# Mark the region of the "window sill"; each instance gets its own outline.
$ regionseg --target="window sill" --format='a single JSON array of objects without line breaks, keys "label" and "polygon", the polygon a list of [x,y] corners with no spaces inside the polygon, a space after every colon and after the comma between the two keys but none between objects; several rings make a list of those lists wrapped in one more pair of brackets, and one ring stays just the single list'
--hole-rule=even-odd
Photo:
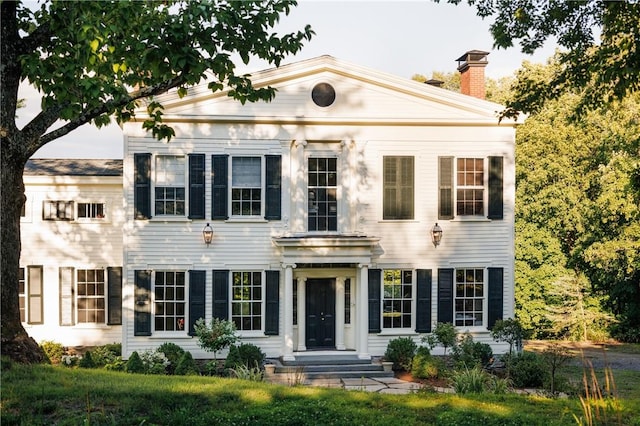
[{"label": "window sill", "polygon": [[182,333],[171,333],[159,332],[155,332],[150,336],[147,337],[150,339],[193,339],[194,336],[189,336],[186,331]]},{"label": "window sill", "polygon": [[267,223],[270,222],[262,217],[232,217],[226,220],[225,219],[225,223]]},{"label": "window sill", "polygon": [[193,221],[185,216],[156,216],[149,219],[149,222],[165,222],[180,223],[178,222],[187,223],[191,222]]},{"label": "window sill", "polygon": [[384,329],[376,335],[383,336],[396,336],[400,335],[405,336],[417,336],[421,333],[414,332],[416,331],[412,329]]},{"label": "window sill", "polygon": [[460,216],[462,217],[454,217],[456,218],[450,220],[450,222],[492,222],[492,219],[489,219],[485,217],[477,216],[468,216],[470,217],[464,216]]},{"label": "window sill", "polygon": [[105,330],[112,329],[113,325],[100,324],[94,323],[79,323],[74,325],[73,326],[74,329],[89,329],[94,330],[98,329]]},{"label": "window sill", "polygon": [[238,332],[239,337],[242,339],[253,339],[270,337],[266,335],[265,336],[264,331],[248,331],[246,332]]},{"label": "window sill", "polygon": [[383,220],[378,220],[378,223],[420,223],[420,221],[413,219],[381,219]]}]

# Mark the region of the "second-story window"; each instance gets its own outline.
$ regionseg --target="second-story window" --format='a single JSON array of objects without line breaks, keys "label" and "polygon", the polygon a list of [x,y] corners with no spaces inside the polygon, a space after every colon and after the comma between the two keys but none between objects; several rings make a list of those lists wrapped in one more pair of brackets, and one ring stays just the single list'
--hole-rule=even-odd
[{"label": "second-story window", "polygon": [[383,159],[383,220],[407,220],[414,219],[414,157],[410,156],[385,156]]},{"label": "second-story window", "polygon": [[456,196],[456,214],[460,216],[480,216],[484,215],[484,159],[480,158],[457,158]]},{"label": "second-story window", "polygon": [[309,158],[308,165],[308,231],[337,231],[337,188],[338,184],[337,169],[337,158]]},{"label": "second-story window", "polygon": [[262,170],[260,157],[232,157],[232,164],[231,213],[234,216],[257,216],[261,215],[262,201]]},{"label": "second-story window", "polygon": [[155,214],[159,216],[164,215],[182,216],[185,215],[185,156],[180,156],[162,155],[156,157],[155,184]]},{"label": "second-story window", "polygon": [[83,203],[79,202],[77,209],[77,219],[105,219],[105,203]]},{"label": "second-story window", "polygon": [[45,200],[43,203],[43,220],[51,220],[72,221],[74,218],[74,209],[73,211],[74,201],[63,201]]}]

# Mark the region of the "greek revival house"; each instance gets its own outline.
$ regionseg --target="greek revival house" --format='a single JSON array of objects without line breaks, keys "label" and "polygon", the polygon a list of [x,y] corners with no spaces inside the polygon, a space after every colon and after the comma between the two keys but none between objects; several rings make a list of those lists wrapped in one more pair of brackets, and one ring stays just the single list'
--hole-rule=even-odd
[{"label": "greek revival house", "polygon": [[[254,86],[274,86],[278,91],[273,102],[240,104],[223,92],[212,94],[205,86],[192,88],[184,98],[172,92],[157,99],[165,106],[163,120],[177,132],[170,142],[159,142],[143,130],[139,121],[124,125],[123,193],[122,258],[104,259],[107,279],[122,259],[122,339],[124,356],[171,341],[192,352],[195,358],[212,357],[199,348],[193,326],[198,318],[233,320],[243,341],[259,345],[268,356],[291,360],[299,353],[317,350],[350,352],[363,359],[383,354],[390,339],[407,335],[418,341],[439,322],[452,322],[461,332],[470,331],[475,340],[491,343],[496,353],[506,349],[492,341],[489,332],[496,320],[514,316],[514,262],[515,122],[496,118],[502,107],[482,99],[486,52],[470,51],[459,59],[464,95],[368,69],[324,56],[252,74]],[[147,111],[140,109],[139,120],[143,120]],[[84,263],[77,271],[94,267]]]}]

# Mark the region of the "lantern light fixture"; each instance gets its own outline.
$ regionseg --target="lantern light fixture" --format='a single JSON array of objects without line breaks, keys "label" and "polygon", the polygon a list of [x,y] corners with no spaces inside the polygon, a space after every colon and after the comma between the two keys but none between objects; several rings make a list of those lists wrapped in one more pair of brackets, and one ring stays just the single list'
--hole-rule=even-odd
[{"label": "lantern light fixture", "polygon": [[202,232],[203,236],[204,243],[208,246],[211,244],[213,237],[213,230],[209,223],[207,223]]},{"label": "lantern light fixture", "polygon": [[437,247],[440,243],[442,239],[443,232],[442,228],[437,224],[439,223],[435,223],[435,224],[431,230],[431,236],[433,244]]}]

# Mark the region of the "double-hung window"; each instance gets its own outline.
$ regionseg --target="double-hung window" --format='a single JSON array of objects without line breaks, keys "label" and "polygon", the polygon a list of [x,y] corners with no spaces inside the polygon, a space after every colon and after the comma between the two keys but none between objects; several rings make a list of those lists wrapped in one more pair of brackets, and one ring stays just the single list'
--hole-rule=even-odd
[{"label": "double-hung window", "polygon": [[262,185],[262,157],[232,157],[231,198],[231,212],[232,216],[260,216],[262,213],[262,196],[263,192]]},{"label": "double-hung window", "polygon": [[161,155],[156,157],[155,182],[155,214],[158,216],[182,216],[186,214],[185,209],[186,202],[185,193],[185,156]]},{"label": "double-hung window", "polygon": [[77,323],[106,323],[105,278],[105,269],[77,269]]},{"label": "double-hung window", "polygon": [[484,159],[480,158],[457,158],[456,163],[456,214],[459,216],[480,216],[484,215],[484,196],[485,192],[484,187]]},{"label": "double-hung window", "polygon": [[154,327],[155,331],[180,331],[185,330],[186,312],[186,280],[184,271],[156,271],[154,285]]},{"label": "double-hung window", "polygon": [[455,293],[454,312],[455,326],[482,326],[483,324],[485,290],[484,275],[484,269],[476,268],[468,269],[456,269],[455,274]]},{"label": "double-hung window", "polygon": [[391,269],[383,270],[383,295],[382,306],[383,328],[410,328],[412,324],[413,279],[413,273],[411,270]]},{"label": "double-hung window", "polygon": [[403,220],[414,219],[414,157],[410,156],[385,156],[383,159],[383,220]]},{"label": "double-hung window", "polygon": [[307,193],[308,199],[308,231],[337,231],[337,212],[338,208],[337,195],[338,184],[337,167],[337,158],[309,158],[308,163],[308,189]]},{"label": "double-hung window", "polygon": [[233,271],[232,274],[232,282],[231,319],[234,323],[237,329],[243,331],[258,331],[262,330],[262,311],[263,303],[262,272]]},{"label": "double-hung window", "polygon": [[43,220],[49,220],[72,221],[74,218],[74,201],[46,200],[43,203]]}]

